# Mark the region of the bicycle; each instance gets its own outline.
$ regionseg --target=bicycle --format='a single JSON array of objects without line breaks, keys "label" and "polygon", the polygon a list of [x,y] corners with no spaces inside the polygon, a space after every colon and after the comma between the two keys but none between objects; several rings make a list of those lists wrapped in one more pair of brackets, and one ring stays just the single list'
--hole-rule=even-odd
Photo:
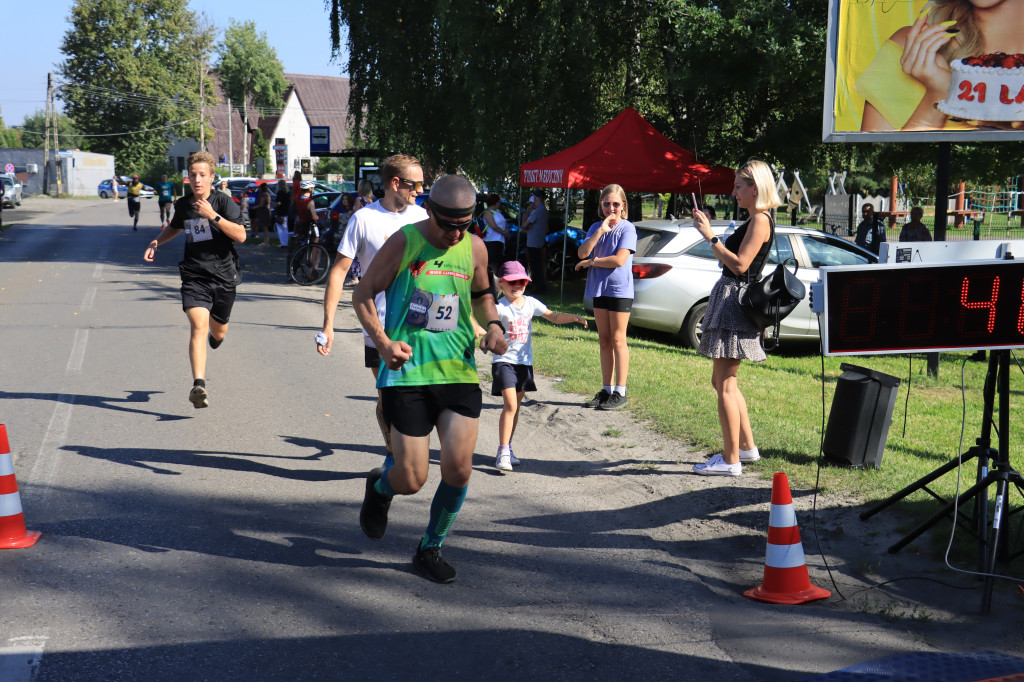
[{"label": "bicycle", "polygon": [[[320,283],[326,278],[331,266],[331,255],[329,249],[320,242],[320,226],[313,222],[307,235],[301,239],[288,256],[288,273],[293,282],[303,286],[307,286]],[[325,232],[325,238],[330,236]]]}]

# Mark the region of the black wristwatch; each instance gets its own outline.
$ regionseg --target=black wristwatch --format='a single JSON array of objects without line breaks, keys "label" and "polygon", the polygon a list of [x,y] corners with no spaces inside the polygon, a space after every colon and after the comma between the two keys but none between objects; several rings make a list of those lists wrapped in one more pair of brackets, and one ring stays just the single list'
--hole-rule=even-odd
[{"label": "black wristwatch", "polygon": [[714,236],[709,240],[709,244],[713,246],[714,245],[720,242],[720,240],[718,236]]},{"label": "black wristwatch", "polygon": [[500,320],[492,320],[487,323],[487,326],[493,325],[497,325],[502,331],[504,333],[506,333],[506,330],[504,326]]},{"label": "black wristwatch", "polygon": [[219,224],[219,221],[220,223],[222,217],[219,215],[218,215],[213,219],[213,223],[215,224]]}]

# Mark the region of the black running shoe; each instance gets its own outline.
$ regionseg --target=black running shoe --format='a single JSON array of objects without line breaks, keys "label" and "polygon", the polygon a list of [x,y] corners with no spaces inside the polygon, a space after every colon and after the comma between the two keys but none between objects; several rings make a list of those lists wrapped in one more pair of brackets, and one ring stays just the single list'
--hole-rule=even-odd
[{"label": "black running shoe", "polygon": [[196,409],[209,407],[208,394],[204,386],[194,385],[189,394],[189,400]]},{"label": "black running shoe", "polygon": [[606,401],[597,406],[597,409],[602,410],[617,410],[625,407],[628,402],[626,396],[613,391]]},{"label": "black running shoe", "polygon": [[362,530],[370,539],[379,540],[383,538],[386,531],[389,509],[391,501],[378,493],[374,488],[374,484],[379,480],[382,474],[382,468],[375,468],[367,476],[364,498],[361,509],[359,519]]},{"label": "black running shoe", "polygon": [[584,403],[583,406],[589,408],[596,408],[608,400],[610,396],[609,392],[602,388],[592,399]]},{"label": "black running shoe", "polygon": [[208,335],[208,341],[211,349],[215,349],[219,348],[221,344],[222,344],[226,337],[222,337],[222,338],[218,340],[212,337],[212,333]]},{"label": "black running shoe", "polygon": [[435,582],[445,584],[455,581],[457,573],[455,568],[443,558],[440,548],[434,547],[418,550],[414,556],[412,562],[413,566],[417,572]]}]

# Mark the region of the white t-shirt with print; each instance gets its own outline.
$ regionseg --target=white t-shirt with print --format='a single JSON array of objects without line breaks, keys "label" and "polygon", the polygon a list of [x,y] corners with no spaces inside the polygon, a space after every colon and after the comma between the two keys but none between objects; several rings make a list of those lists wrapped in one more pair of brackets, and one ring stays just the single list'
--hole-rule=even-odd
[{"label": "white t-shirt with print", "polygon": [[506,330],[505,337],[508,343],[507,353],[493,358],[493,363],[502,362],[523,365],[533,365],[532,338],[532,318],[545,315],[549,310],[544,303],[530,296],[523,296],[523,304],[521,308],[511,303],[504,295],[497,303],[499,317]]},{"label": "white t-shirt with print", "polygon": [[[354,212],[348,223],[338,248],[338,253],[345,257],[359,259],[360,265],[364,272],[370,265],[373,259],[386,240],[405,225],[414,223],[427,219],[427,213],[421,206],[411,205],[401,212],[395,213],[383,207],[379,200]],[[375,298],[379,318],[384,324],[386,300],[384,292],[380,292]],[[364,328],[364,344],[373,347],[372,343]]]}]

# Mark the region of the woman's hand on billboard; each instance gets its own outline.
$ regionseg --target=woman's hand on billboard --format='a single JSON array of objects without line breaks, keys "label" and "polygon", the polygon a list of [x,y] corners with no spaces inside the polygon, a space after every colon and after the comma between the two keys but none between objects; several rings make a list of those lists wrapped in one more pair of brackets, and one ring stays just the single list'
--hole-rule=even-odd
[{"label": "woman's hand on billboard", "polygon": [[938,51],[957,35],[947,31],[951,28],[950,21],[933,25],[927,24],[922,17],[914,22],[907,33],[901,64],[904,72],[922,84],[927,91],[926,99],[941,99],[946,96],[951,79],[951,70],[947,61]]}]

